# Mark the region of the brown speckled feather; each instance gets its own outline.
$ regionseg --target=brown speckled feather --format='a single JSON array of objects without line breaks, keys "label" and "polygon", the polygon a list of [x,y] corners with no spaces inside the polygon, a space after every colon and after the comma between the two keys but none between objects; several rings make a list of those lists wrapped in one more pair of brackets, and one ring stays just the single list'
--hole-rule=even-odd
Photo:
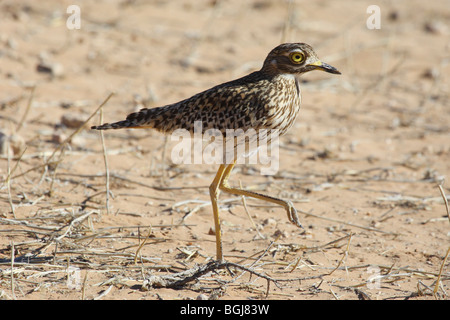
[{"label": "brown speckled feather", "polygon": [[100,126],[94,129],[145,128],[153,128],[165,133],[170,133],[177,129],[185,129],[193,133],[194,121],[201,121],[203,130],[214,128],[224,133],[226,129],[241,129],[246,130],[250,128],[257,130],[263,128],[271,128],[278,125],[277,117],[283,112],[287,112],[286,116],[295,118],[300,107],[300,97],[295,84],[297,80],[293,77],[289,79],[281,75],[267,75],[261,72],[255,72],[249,75],[239,79],[219,85],[179,102],[161,107],[149,109],[146,108],[127,116],[126,120]]},{"label": "brown speckled feather", "polygon": [[245,130],[252,128],[256,130],[263,129],[278,129],[281,135],[292,126],[300,108],[301,99],[298,78],[300,74],[313,69],[303,65],[303,70],[298,70],[289,63],[287,54],[299,47],[310,54],[309,59],[318,60],[311,47],[305,44],[285,44],[279,46],[270,52],[265,61],[262,69],[239,79],[225,83],[219,85],[176,103],[151,109],[146,108],[127,116],[126,120],[92,127],[98,130],[129,128],[153,128],[165,133],[170,133],[177,129],[185,129],[193,133],[195,121],[201,121],[203,132],[208,129],[217,129],[224,133],[226,129],[241,129]]}]

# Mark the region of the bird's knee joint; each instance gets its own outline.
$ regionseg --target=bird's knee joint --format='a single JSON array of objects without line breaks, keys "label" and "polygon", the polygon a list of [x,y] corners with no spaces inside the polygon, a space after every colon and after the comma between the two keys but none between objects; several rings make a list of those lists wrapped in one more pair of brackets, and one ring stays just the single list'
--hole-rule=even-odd
[{"label": "bird's knee joint", "polygon": [[284,206],[287,211],[290,211],[294,209],[295,211],[295,208],[293,204],[290,200],[283,200],[284,202]]},{"label": "bird's knee joint", "polygon": [[210,194],[215,196],[216,197],[218,196],[220,191],[217,184],[213,183],[209,186],[209,190]]},{"label": "bird's knee joint", "polygon": [[221,190],[226,191],[232,189],[229,184],[227,179],[225,179],[219,184],[218,188]]}]

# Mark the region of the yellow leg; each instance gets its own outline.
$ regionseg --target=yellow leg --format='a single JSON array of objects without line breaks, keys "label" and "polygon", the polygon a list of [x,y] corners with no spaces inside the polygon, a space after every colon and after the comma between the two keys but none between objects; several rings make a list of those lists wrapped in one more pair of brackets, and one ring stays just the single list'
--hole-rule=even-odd
[{"label": "yellow leg", "polygon": [[286,209],[289,221],[301,228],[303,228],[299,220],[297,212],[291,201],[287,201],[266,195],[261,194],[254,192],[237,188],[231,188],[228,183],[228,179],[233,168],[235,163],[228,165],[225,170],[219,184],[219,189],[223,191],[228,193],[250,197],[274,203],[282,206]]},{"label": "yellow leg", "polygon": [[212,183],[209,188],[214,217],[215,230],[216,240],[216,256],[218,261],[222,261],[223,259],[222,247],[220,222],[219,215],[219,210],[217,202],[219,193],[219,186],[223,176],[225,170],[228,165],[221,164],[219,169]]},{"label": "yellow leg", "polygon": [[303,228],[299,220],[296,209],[294,207],[291,201],[287,201],[269,196],[250,191],[237,188],[231,188],[228,183],[228,179],[235,164],[236,163],[224,164],[220,165],[219,169],[212,183],[209,188],[213,210],[216,236],[216,252],[217,260],[222,261],[223,257],[221,235],[221,231],[219,215],[219,210],[217,202],[220,190],[228,193],[250,197],[274,203],[282,206],[286,209],[289,221],[301,228]]}]

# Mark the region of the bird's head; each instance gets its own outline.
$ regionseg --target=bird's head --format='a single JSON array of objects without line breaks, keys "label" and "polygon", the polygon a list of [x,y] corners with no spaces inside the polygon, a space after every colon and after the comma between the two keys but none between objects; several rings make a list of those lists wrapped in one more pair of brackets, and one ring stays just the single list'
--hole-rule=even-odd
[{"label": "bird's head", "polygon": [[338,70],[330,65],[325,63],[320,60],[312,48],[312,47],[304,43],[286,43],[278,46],[270,52],[265,60],[262,70],[270,73],[285,74],[287,73],[297,75],[314,70],[321,70],[330,73],[337,74],[341,74]]}]

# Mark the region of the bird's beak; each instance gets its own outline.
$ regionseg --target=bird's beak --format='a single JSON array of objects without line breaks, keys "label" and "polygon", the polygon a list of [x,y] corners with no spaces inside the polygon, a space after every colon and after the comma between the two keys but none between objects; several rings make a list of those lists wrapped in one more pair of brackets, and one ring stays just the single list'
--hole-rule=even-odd
[{"label": "bird's beak", "polygon": [[318,60],[308,65],[313,67],[316,69],[318,69],[329,73],[336,74],[342,74],[337,69],[332,66],[325,63],[319,60]]}]

